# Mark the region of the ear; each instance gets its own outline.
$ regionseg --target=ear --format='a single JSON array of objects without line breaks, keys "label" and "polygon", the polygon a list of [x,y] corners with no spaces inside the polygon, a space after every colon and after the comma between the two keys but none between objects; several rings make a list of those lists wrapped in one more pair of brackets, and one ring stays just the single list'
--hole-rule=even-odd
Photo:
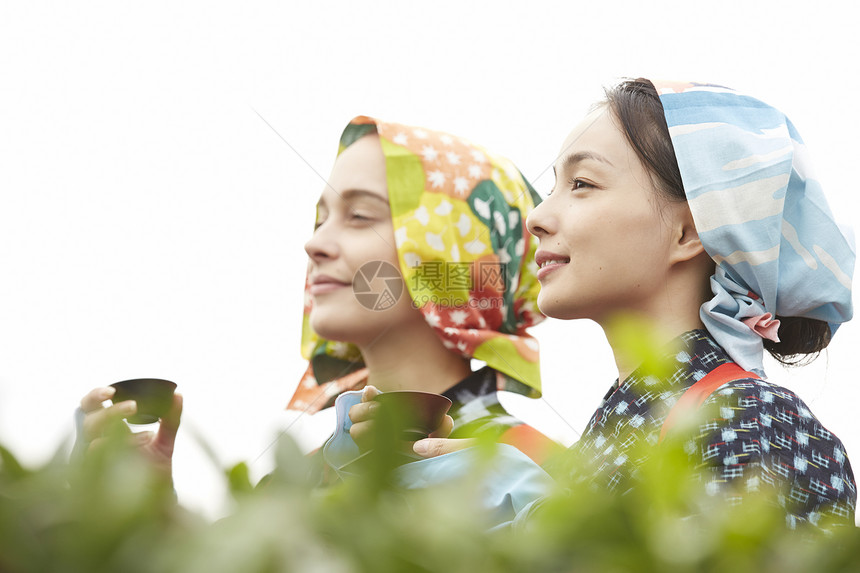
[{"label": "ear", "polygon": [[687,202],[673,204],[673,211],[672,242],[670,246],[670,260],[672,264],[690,261],[706,252],[705,251],[694,222],[692,214]]}]

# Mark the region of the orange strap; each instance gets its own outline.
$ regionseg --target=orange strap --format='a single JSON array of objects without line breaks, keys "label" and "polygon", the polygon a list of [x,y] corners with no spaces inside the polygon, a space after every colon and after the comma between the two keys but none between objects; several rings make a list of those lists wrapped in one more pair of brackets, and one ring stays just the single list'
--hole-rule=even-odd
[{"label": "orange strap", "polygon": [[501,435],[498,441],[515,447],[528,456],[539,465],[543,464],[548,459],[565,448],[542,433],[534,428],[526,424],[521,424],[510,428]]},{"label": "orange strap", "polygon": [[689,387],[670,410],[662,426],[659,441],[662,442],[666,434],[677,422],[678,418],[686,412],[698,409],[712,393],[725,384],[737,380],[749,378],[761,379],[758,375],[745,370],[735,363],[729,362],[719,366]]}]

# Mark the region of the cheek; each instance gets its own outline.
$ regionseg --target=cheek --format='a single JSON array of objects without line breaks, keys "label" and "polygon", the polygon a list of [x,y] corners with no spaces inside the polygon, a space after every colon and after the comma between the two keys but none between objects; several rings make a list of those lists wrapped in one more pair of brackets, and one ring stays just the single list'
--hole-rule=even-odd
[{"label": "cheek", "polygon": [[662,220],[647,206],[632,205],[621,209],[604,210],[589,217],[578,217],[568,233],[572,250],[572,260],[586,261],[591,270],[610,269],[614,272],[642,274],[643,270],[656,267],[667,255],[668,232]]},{"label": "cheek", "polygon": [[396,244],[392,226],[385,223],[379,223],[367,230],[364,235],[356,238],[347,244],[351,244],[351,254],[349,258],[356,268],[362,264],[372,261],[378,261],[397,262],[397,255]]},{"label": "cheek", "polygon": [[552,216],[555,218],[556,232],[550,236],[541,240],[541,247],[551,250],[552,245],[564,245],[576,250],[579,245],[588,240],[601,227],[598,223],[594,213],[581,205],[577,206],[572,202],[559,199],[555,204],[546,205],[547,209],[552,212]]},{"label": "cheek", "polygon": [[655,281],[661,282],[665,279],[664,275],[669,256],[668,243],[669,236],[667,230],[661,221],[646,221],[636,225],[631,225],[626,234],[624,248],[620,255],[623,263],[626,267],[626,274],[628,278],[642,284],[649,284]]}]

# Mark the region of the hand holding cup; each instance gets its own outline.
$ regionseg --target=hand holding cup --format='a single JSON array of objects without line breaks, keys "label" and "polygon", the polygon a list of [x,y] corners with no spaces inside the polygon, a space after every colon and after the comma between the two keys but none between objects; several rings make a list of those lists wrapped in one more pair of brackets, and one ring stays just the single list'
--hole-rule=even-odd
[{"label": "hand holding cup", "polygon": [[[443,437],[449,435],[453,428],[453,419],[446,414],[452,404],[451,400],[444,396],[431,393],[415,391],[395,391],[382,393],[373,386],[367,386],[362,393],[362,402],[350,408],[349,417],[353,424],[350,429],[350,435],[362,451],[369,451],[381,443],[393,441],[410,443],[428,437]],[[377,431],[384,431],[391,435],[378,436]]]},{"label": "hand holding cup", "polygon": [[[81,410],[84,414],[80,437],[89,449],[100,447],[107,437],[119,428],[128,433],[129,437],[152,461],[155,466],[170,475],[172,471],[172,456],[182,410],[182,395],[174,392],[176,385],[170,381],[142,382],[137,381],[157,379],[136,379],[94,389],[81,399]],[[157,432],[147,431],[132,434],[122,422],[123,418],[134,424],[160,422]],[[106,407],[101,403],[111,399],[112,405]]]}]

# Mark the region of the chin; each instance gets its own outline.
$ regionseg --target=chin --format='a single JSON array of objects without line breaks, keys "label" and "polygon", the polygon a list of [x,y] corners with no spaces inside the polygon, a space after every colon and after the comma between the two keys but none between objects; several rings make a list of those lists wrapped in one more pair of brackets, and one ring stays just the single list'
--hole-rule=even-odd
[{"label": "chin", "polygon": [[330,340],[340,342],[352,342],[360,338],[366,328],[366,322],[355,320],[343,313],[331,315],[323,312],[316,313],[312,311],[310,318],[309,323],[314,332],[321,337]]},{"label": "chin", "polygon": [[562,305],[550,295],[544,287],[542,287],[537,299],[537,305],[539,310],[548,317],[560,319],[564,319],[563,305]]},{"label": "chin", "polygon": [[540,311],[548,317],[563,320],[569,320],[587,318],[581,310],[571,305],[570,301],[558,300],[553,300],[548,294],[546,297],[542,291],[537,298],[537,305]]}]

